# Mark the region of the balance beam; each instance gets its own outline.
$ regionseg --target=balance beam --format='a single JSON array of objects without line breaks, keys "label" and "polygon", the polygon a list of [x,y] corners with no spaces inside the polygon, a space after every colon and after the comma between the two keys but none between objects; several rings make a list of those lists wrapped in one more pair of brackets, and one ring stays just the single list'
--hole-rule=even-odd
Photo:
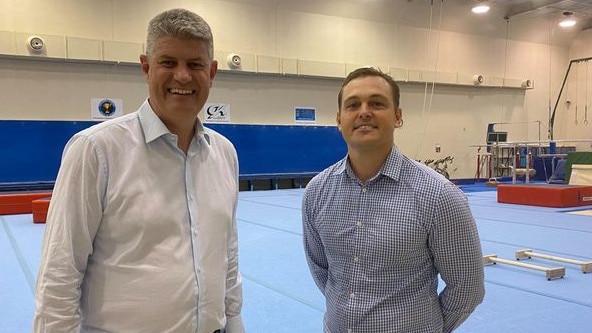
[{"label": "balance beam", "polygon": [[551,268],[547,267],[528,264],[523,263],[505,259],[497,258],[497,254],[492,254],[483,256],[483,261],[484,265],[489,265],[499,263],[501,263],[521,267],[535,270],[542,271],[546,273],[546,277],[549,281],[553,279],[563,278],[565,274],[565,268],[561,267]]},{"label": "balance beam", "polygon": [[587,273],[592,272],[592,261],[583,261],[566,258],[558,257],[545,254],[537,253],[533,252],[532,249],[525,249],[516,251],[515,255],[517,260],[524,259],[530,259],[531,257],[535,257],[549,260],[554,261],[562,262],[581,266],[581,269],[584,274]]}]

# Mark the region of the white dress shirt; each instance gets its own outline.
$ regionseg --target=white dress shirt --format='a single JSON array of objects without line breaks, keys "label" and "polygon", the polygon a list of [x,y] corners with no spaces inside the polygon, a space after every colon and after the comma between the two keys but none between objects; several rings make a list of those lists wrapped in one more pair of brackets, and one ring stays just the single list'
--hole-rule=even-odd
[{"label": "white dress shirt", "polygon": [[195,136],[186,155],[177,146],[177,139],[155,114],[146,100],[137,112],[96,125],[75,135],[66,145],[50,205],[37,284],[34,332],[88,332],[113,333],[140,332],[145,333],[186,332],[209,333],[225,327],[227,333],[242,333],[244,329],[240,314],[242,302],[241,278],[238,269],[238,250],[236,224],[236,211],[238,196],[238,163],[235,149],[227,139],[197,122]]}]

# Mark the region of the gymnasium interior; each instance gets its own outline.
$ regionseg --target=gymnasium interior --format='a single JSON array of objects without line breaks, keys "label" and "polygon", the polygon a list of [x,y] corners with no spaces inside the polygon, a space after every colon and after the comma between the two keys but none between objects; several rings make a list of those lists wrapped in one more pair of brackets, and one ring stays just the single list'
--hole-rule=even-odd
[{"label": "gymnasium interior", "polygon": [[240,189],[237,215],[240,261],[244,293],[243,318],[247,332],[321,333],[325,300],[311,279],[304,255],[300,209],[303,191],[312,177],[347,155],[347,148],[336,126],[337,94],[346,75],[357,67],[372,66],[391,75],[400,85],[404,125],[394,131],[395,145],[408,157],[435,169],[464,191],[477,224],[484,254],[486,300],[455,332],[589,333],[592,314],[592,123],[592,3],[588,0],[152,0],[137,1],[119,0],[2,0],[0,16],[0,333],[31,332],[33,318],[35,286],[48,207],[65,143],[75,132],[135,111],[147,96],[146,82],[139,65],[139,55],[144,53],[147,21],[163,10],[180,7],[196,11],[211,25],[219,71],[199,120],[225,136],[237,147]]}]

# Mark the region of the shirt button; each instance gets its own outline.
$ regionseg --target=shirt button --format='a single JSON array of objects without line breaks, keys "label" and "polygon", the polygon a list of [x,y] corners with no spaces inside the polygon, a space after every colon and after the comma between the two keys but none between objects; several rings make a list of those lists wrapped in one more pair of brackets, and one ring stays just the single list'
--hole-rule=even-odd
[{"label": "shirt button", "polygon": [[352,333],[354,331],[352,329],[348,329],[347,331],[348,333]]},{"label": "shirt button", "polygon": [[360,259],[358,256],[355,256],[353,260],[353,261],[357,263],[358,261],[359,263]]},{"label": "shirt button", "polygon": [[366,193],[367,192],[367,188],[362,188],[362,193]]},{"label": "shirt button", "polygon": [[358,227],[361,227],[363,223],[360,221],[359,221],[356,223]]},{"label": "shirt button", "polygon": [[350,295],[350,299],[354,299],[355,297],[355,293],[351,292],[353,293],[350,293],[349,297]]}]

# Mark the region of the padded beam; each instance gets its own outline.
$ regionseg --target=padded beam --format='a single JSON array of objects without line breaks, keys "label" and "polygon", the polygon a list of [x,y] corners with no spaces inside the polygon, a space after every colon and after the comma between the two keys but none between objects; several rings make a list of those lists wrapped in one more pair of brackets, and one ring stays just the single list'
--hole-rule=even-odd
[{"label": "padded beam", "polygon": [[32,201],[31,203],[33,218],[33,222],[36,223],[46,223],[48,210],[50,202],[51,197],[47,197],[45,198],[37,199]]},{"label": "padded beam", "polygon": [[14,192],[0,193],[0,215],[24,214],[28,214],[32,213],[32,201],[34,200],[51,196],[52,192],[50,191],[44,191],[40,192]]},{"label": "padded beam", "polygon": [[491,264],[501,263],[519,267],[541,271],[545,272],[547,280],[551,281],[550,280],[562,278],[565,276],[565,267],[559,267],[551,268],[547,267],[528,264],[523,263],[505,259],[497,258],[497,254],[492,254],[483,256],[483,261],[484,265],[493,265]]},{"label": "padded beam", "polygon": [[517,260],[524,259],[530,259],[531,257],[535,257],[549,260],[577,265],[580,265],[583,273],[587,273],[592,272],[592,261],[583,261],[566,258],[558,257],[540,253],[536,253],[531,250],[533,249],[525,249],[516,251],[515,255]]}]

